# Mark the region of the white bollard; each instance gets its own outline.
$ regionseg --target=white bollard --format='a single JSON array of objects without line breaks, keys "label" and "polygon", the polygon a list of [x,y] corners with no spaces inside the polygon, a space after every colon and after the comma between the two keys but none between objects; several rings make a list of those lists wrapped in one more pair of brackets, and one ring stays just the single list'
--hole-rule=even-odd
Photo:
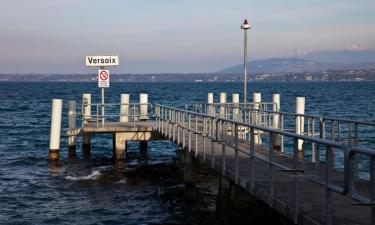
[{"label": "white bollard", "polygon": [[[72,131],[76,129],[76,102],[74,101],[69,101],[68,104],[69,108],[68,115],[68,127],[70,131]],[[68,141],[69,157],[75,157],[76,155],[76,138],[77,136],[72,133],[74,132],[71,132],[70,137],[69,135]]]},{"label": "white bollard", "polygon": [[[275,112],[279,112],[280,110],[280,94],[274,94],[272,95],[273,111]],[[274,149],[281,150],[281,136],[278,134],[277,134],[273,136],[273,145]],[[280,117],[279,114],[275,113],[273,116],[272,123],[272,128],[277,129],[281,128],[280,127],[280,125],[279,121]]]},{"label": "white bollard", "polygon": [[226,93],[220,93],[220,117],[222,117],[226,118],[226,105],[225,105],[227,102],[227,97]]},{"label": "white bollard", "polygon": [[49,156],[49,160],[52,161],[58,161],[59,159],[60,138],[61,131],[61,127],[62,107],[62,99],[53,99],[52,102],[52,107],[51,126],[50,137]]},{"label": "white bollard", "polygon": [[[301,96],[296,98],[296,114],[305,114],[305,97],[301,97]],[[304,132],[304,117],[300,116],[298,116],[296,117],[295,126],[295,130],[296,134],[303,134]],[[298,150],[301,151],[302,149],[303,144],[303,140],[298,140]]]},{"label": "white bollard", "polygon": [[208,105],[207,110],[208,115],[212,115],[212,117],[215,113],[215,110],[213,109],[215,109],[213,105],[214,102],[213,97],[213,93],[208,93],[207,100]]},{"label": "white bollard", "polygon": [[[273,111],[275,112],[279,112],[280,110],[280,94],[273,94],[272,99],[273,107]],[[279,128],[279,114],[274,114],[272,122],[272,127],[275,129]]]},{"label": "white bollard", "polygon": [[[261,93],[256,92],[254,93],[253,94],[253,108],[256,109],[261,109],[260,104],[261,106]],[[259,130],[255,130],[254,135],[255,144],[260,144],[262,143],[261,138],[261,131]],[[254,112],[253,115],[253,123],[257,125],[260,125],[261,120],[260,122],[261,117],[259,112]]]},{"label": "white bollard", "polygon": [[120,122],[128,122],[129,120],[128,115],[129,117],[129,94],[121,94],[120,107]]},{"label": "white bollard", "polygon": [[232,94],[233,111],[233,118],[234,120],[238,120],[240,119],[239,116],[239,108],[236,107],[239,107],[239,94]]},{"label": "white bollard", "polygon": [[84,123],[86,123],[86,120],[91,118],[91,94],[83,94],[83,95],[82,112],[84,120]]},{"label": "white bollard", "polygon": [[148,114],[148,94],[143,93],[141,94],[140,95],[140,120],[147,120],[149,119]]},{"label": "white bollard", "polygon": [[260,109],[261,97],[261,93],[253,93],[253,99],[254,109]]}]

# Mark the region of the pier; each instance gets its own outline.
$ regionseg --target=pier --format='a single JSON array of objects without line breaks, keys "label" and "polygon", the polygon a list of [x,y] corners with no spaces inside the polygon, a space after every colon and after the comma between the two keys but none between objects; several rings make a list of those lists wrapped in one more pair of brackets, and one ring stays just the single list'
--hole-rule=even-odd
[{"label": "pier", "polygon": [[[81,113],[81,127],[75,127],[76,114],[75,103],[69,102],[69,127],[66,132],[69,138],[69,156],[75,156],[76,138],[81,135],[83,156],[90,156],[90,134],[111,133],[113,137],[113,157],[117,170],[125,169],[127,141],[139,141],[141,150],[147,150],[147,140],[169,140],[175,143],[185,152],[197,161],[210,167],[222,176],[221,189],[235,186],[246,192],[253,198],[262,201],[295,224],[375,224],[375,151],[361,142],[361,132],[369,132],[375,128],[375,123],[338,118],[309,115],[305,113],[305,97],[296,97],[296,112],[283,112],[280,108],[280,95],[274,93],[272,102],[261,102],[261,93],[254,93],[252,103],[239,103],[239,94],[232,94],[232,102],[228,103],[226,93],[220,93],[220,101],[214,104],[213,93],[208,93],[207,103],[192,103],[180,108],[157,104],[149,104],[147,94],[141,94],[139,103],[129,103],[129,95],[122,94],[120,103],[106,104],[91,104],[91,95],[83,94]],[[50,161],[59,161],[59,146],[62,100],[54,100],[52,109]],[[369,166],[366,172],[359,168],[360,160],[367,160]],[[189,178],[189,182],[194,184],[194,178]]]}]

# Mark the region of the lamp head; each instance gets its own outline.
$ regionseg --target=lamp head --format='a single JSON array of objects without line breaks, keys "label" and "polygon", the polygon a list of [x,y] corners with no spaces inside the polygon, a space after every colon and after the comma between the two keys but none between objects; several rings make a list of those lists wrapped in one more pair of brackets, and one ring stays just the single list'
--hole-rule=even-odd
[{"label": "lamp head", "polygon": [[246,18],[241,26],[241,29],[245,29],[246,30],[251,28],[249,23],[248,22]]}]

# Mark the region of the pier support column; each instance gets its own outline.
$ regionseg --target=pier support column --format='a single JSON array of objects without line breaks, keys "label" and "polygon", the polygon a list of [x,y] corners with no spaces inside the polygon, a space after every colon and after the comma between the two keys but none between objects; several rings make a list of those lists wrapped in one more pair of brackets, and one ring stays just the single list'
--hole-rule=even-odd
[{"label": "pier support column", "polygon": [[82,154],[84,158],[88,158],[90,155],[90,134],[88,133],[83,133],[82,136]]},{"label": "pier support column", "polygon": [[208,93],[207,100],[208,106],[207,111],[208,115],[214,116],[215,114],[215,109],[213,105],[214,102],[213,97],[213,93]]},{"label": "pier support column", "polygon": [[[280,110],[280,94],[273,94],[272,98],[273,106],[273,111],[275,112],[279,112]],[[280,151],[282,143],[281,142],[281,135],[277,134],[274,134],[272,141],[273,141],[273,148]],[[272,121],[272,128],[276,129],[280,129],[280,118],[279,114],[275,113],[273,116]]]},{"label": "pier support column", "polygon": [[148,114],[148,94],[143,93],[141,94],[140,95],[140,120],[147,120],[149,119]]},{"label": "pier support column", "polygon": [[125,168],[125,161],[127,148],[127,144],[128,140],[126,138],[126,134],[124,133],[118,132],[114,134],[114,142],[115,146],[114,147],[114,153],[115,165],[116,169],[120,170]]},{"label": "pier support column", "polygon": [[60,141],[61,127],[62,107],[62,99],[53,99],[52,102],[52,111],[51,122],[50,141],[49,152],[48,156],[50,161],[56,162],[59,161],[59,155]]},{"label": "pier support column", "polygon": [[292,221],[291,221],[280,214],[275,210],[271,208],[265,203],[259,200],[252,196],[246,191],[228,179],[221,177],[219,187],[217,199],[216,216],[218,225],[225,225],[234,224],[238,225],[247,224],[274,224],[293,225]]},{"label": "pier support column", "polygon": [[[305,97],[300,96],[296,98],[296,114],[305,114]],[[295,133],[298,134],[303,134],[304,132],[304,117],[302,116],[298,116],[296,117],[295,126]],[[298,150],[301,151],[302,151],[303,144],[303,140],[298,140]]]},{"label": "pier support column", "polygon": [[[91,119],[91,94],[83,94],[82,109],[82,111],[84,123],[88,123],[87,120]],[[90,155],[90,135],[87,133],[83,133],[82,136],[82,154],[84,158],[88,158]]]},{"label": "pier support column", "polygon": [[146,141],[140,141],[140,150],[143,151],[147,151],[148,146],[148,142]]},{"label": "pier support column", "polygon": [[226,93],[220,93],[220,117],[226,118],[226,112],[227,108],[226,105],[227,101],[227,97]]},{"label": "pier support column", "polygon": [[[76,129],[76,102],[74,101],[69,101],[69,105],[68,120],[68,124],[69,130],[73,131],[72,130]],[[68,139],[68,143],[69,157],[76,157],[76,140],[77,136],[75,135],[70,135]]]},{"label": "pier support column", "polygon": [[120,122],[128,122],[129,120],[128,115],[129,117],[129,94],[121,94],[120,107]]},{"label": "pier support column", "polygon": [[188,151],[183,149],[180,149],[176,151],[178,159],[180,164],[183,168],[184,176],[184,182],[185,186],[184,195],[184,200],[187,202],[196,202],[197,198],[196,178],[195,169],[194,163],[195,163],[193,156]]},{"label": "pier support column", "polygon": [[[255,110],[260,109],[261,109],[261,93],[256,93],[258,92],[254,93],[253,94],[253,107]],[[255,130],[254,136],[255,144],[262,144],[261,137],[261,131],[259,130]],[[256,111],[253,114],[253,123],[257,125],[260,125],[261,119],[260,113]]]}]

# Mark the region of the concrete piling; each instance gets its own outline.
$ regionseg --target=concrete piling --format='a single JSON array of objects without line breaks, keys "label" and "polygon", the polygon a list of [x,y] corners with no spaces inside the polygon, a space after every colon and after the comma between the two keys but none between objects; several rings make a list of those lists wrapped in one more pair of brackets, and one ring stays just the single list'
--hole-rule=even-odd
[{"label": "concrete piling", "polygon": [[142,93],[140,95],[140,120],[147,120],[149,119],[148,114],[148,94]]},{"label": "concrete piling", "polygon": [[[253,108],[257,110],[257,109],[261,109],[261,93],[257,92],[253,93]],[[261,138],[261,131],[259,130],[255,130],[254,138],[255,144],[260,144],[262,143]],[[260,123],[260,119],[261,119],[260,113],[255,111],[253,114],[253,123],[257,125],[261,124]]]},{"label": "concrete piling", "polygon": [[148,146],[148,142],[146,141],[140,141],[140,151],[147,151]]},{"label": "concrete piling", "polygon": [[53,99],[52,101],[52,105],[51,126],[50,137],[49,156],[49,160],[55,162],[57,162],[59,159],[60,138],[61,131],[61,127],[62,107],[62,99]]},{"label": "concrete piling", "polygon": [[[91,94],[83,94],[83,106],[82,111],[84,122],[84,123],[88,123],[87,119],[88,120],[91,119]],[[90,135],[87,133],[83,133],[82,136],[82,151],[84,158],[89,157],[90,153]]]},{"label": "concrete piling", "polygon": [[[68,126],[69,130],[73,130],[76,129],[76,102],[74,101],[69,101],[68,106],[69,104],[68,119]],[[76,157],[76,140],[77,136],[75,135],[70,135],[68,139],[68,143],[69,157]]]},{"label": "concrete piling", "polygon": [[226,118],[226,105],[225,105],[227,102],[227,97],[226,93],[222,93],[224,92],[220,93],[220,106],[221,104],[220,109],[220,117]]},{"label": "concrete piling", "polygon": [[207,101],[208,105],[208,106],[207,110],[208,114],[213,116],[215,114],[215,110],[213,104],[214,102],[213,97],[213,93],[208,93]]},{"label": "concrete piling", "polygon": [[129,94],[121,94],[120,107],[120,122],[128,122],[129,120],[128,116],[129,114],[129,98],[130,100]]},{"label": "concrete piling", "polygon": [[[233,107],[239,107],[239,94],[232,94],[232,99]],[[239,108],[233,108],[233,119],[235,120],[239,120]]]},{"label": "concrete piling", "polygon": [[127,145],[128,139],[127,141],[126,133],[122,133],[118,132],[113,135],[115,147],[114,145],[114,153],[115,165],[116,169],[117,169],[121,170],[125,168],[125,158],[127,149]]},{"label": "concrete piling", "polygon": [[[305,97],[300,96],[296,98],[296,114],[305,114]],[[298,134],[303,134],[304,132],[304,117],[302,116],[298,116],[296,117],[295,126],[295,133]],[[302,151],[303,144],[303,140],[298,140],[298,150],[301,151]]]},{"label": "concrete piling", "polygon": [[91,118],[91,94],[83,94],[83,104],[82,113],[84,117],[84,123],[86,123],[86,120]]},{"label": "concrete piling", "polygon": [[[271,109],[275,112],[279,112],[280,110],[280,94],[273,94],[272,97],[273,109]],[[273,148],[277,150],[281,150],[281,136],[277,134],[274,134],[272,141],[273,141]],[[279,114],[275,113],[273,116],[272,121],[272,128],[277,129],[281,128],[280,127],[280,125],[279,121],[280,117]]]}]

